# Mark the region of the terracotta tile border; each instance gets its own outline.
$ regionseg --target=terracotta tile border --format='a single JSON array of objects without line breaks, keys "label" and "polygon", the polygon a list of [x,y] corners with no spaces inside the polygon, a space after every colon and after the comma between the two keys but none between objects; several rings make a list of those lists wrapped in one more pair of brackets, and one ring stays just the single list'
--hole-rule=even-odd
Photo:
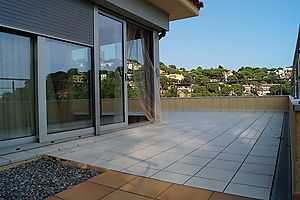
[{"label": "terracotta tile border", "polygon": [[[167,196],[168,189],[175,187],[179,190],[183,190],[187,188],[192,191],[207,192],[211,193],[208,198],[201,198],[204,200],[253,200],[250,198],[227,194],[213,191],[194,187],[177,184],[159,180],[130,174],[122,172],[107,169],[77,162],[59,158],[50,156],[43,155],[38,157],[15,163],[6,165],[0,167],[0,171],[5,170],[18,165],[37,160],[41,158],[45,158],[54,160],[59,161],[67,165],[75,166],[84,169],[89,169],[101,172],[103,173],[77,185],[69,188],[68,189],[56,194],[53,196],[46,198],[46,200],[70,200],[68,199],[64,199],[60,197],[61,193],[65,193],[68,190],[77,190],[78,187],[83,188],[79,186],[89,183],[101,186],[102,187],[111,188],[111,192],[107,193],[99,198],[95,198],[95,200],[99,200],[104,199],[114,192],[119,191],[122,193],[127,192],[125,193],[133,194],[142,198],[156,200],[174,200]],[[121,187],[123,187],[131,182],[135,181],[137,179],[141,179],[146,180],[148,179],[155,182],[165,184],[170,184],[161,191],[159,191],[155,197],[146,196],[142,194],[131,191],[126,191],[128,190]],[[110,180],[106,185],[106,183],[99,181],[97,181],[101,175],[105,175],[107,180],[107,174],[111,174],[117,174],[123,177],[119,178],[124,182],[119,185],[113,185]],[[195,199],[196,200],[200,200],[198,195]],[[125,177],[130,177],[127,181]],[[189,198],[189,200],[192,200],[194,199]],[[177,195],[177,198],[181,200]],[[116,178],[115,176],[111,178]]]},{"label": "terracotta tile border", "polygon": [[[114,188],[110,187],[113,191],[99,198],[98,200],[104,199],[113,193],[119,190],[121,194],[125,192],[130,194],[134,194],[135,196],[139,196],[142,198],[150,199],[155,200],[160,200],[160,197],[162,197],[162,200],[169,199],[167,200],[172,200],[171,197],[166,197],[167,195],[168,190],[174,187],[178,190],[188,190],[201,193],[211,193],[208,195],[204,195],[207,197],[200,199],[207,200],[213,200],[217,199],[228,200],[251,200],[251,198],[249,198],[233,195],[217,192],[188,186],[177,184],[167,182],[154,179],[148,178],[143,177],[129,174],[112,170],[105,170],[105,172],[82,183],[76,186],[77,189],[79,185],[80,185],[84,183],[91,183],[96,184],[100,186],[104,186],[108,187],[105,183],[101,183],[101,184],[96,181],[90,180],[93,179],[100,179],[97,177],[100,177],[105,174],[107,180],[107,174],[112,173],[117,173],[124,177],[128,176],[129,177],[136,176],[131,179],[131,180],[121,185],[123,186],[118,186]],[[152,180],[159,183],[166,184],[166,183],[171,184],[165,188],[161,191],[159,191],[155,197],[151,197],[148,195],[146,196],[139,191],[139,193],[135,193],[134,191],[127,191],[121,188],[123,187],[130,183],[135,181],[140,178],[146,180],[148,179],[152,181]],[[47,198],[50,200],[52,200],[50,199],[57,200],[62,198],[58,196],[55,196],[61,193],[58,193],[52,197]],[[195,200],[200,200],[199,196],[195,196]],[[74,186],[66,190],[73,190],[75,186]],[[189,200],[194,200],[190,198],[189,196]],[[69,200],[67,199],[62,199],[65,200]],[[179,196],[178,199],[180,199],[181,200]]]}]

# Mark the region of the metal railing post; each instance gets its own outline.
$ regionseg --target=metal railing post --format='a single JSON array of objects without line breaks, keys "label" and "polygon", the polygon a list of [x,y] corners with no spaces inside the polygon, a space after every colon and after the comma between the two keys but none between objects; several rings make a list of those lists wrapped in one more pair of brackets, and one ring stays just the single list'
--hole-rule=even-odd
[{"label": "metal railing post", "polygon": [[280,94],[282,95],[283,94],[282,87],[282,80],[280,80]]}]

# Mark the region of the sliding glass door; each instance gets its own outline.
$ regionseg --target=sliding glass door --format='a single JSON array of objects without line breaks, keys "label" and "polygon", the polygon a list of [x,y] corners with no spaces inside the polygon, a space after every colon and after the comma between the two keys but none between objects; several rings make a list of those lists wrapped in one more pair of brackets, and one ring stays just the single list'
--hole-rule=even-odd
[{"label": "sliding glass door", "polygon": [[125,82],[126,72],[124,58],[124,23],[120,20],[114,18],[103,14],[98,14],[97,20],[98,24],[98,49],[100,77],[99,76],[100,90],[100,125],[103,127],[102,130],[118,127],[125,126],[127,125],[126,102],[127,90]]},{"label": "sliding glass door", "polygon": [[32,40],[30,37],[1,32],[0,33],[0,141],[4,140],[20,138],[35,135],[35,123],[34,96],[33,61],[32,63],[33,57]]},{"label": "sliding glass door", "polygon": [[71,137],[81,136],[89,134],[94,134],[93,112],[92,99],[93,98],[91,81],[92,79],[92,51],[91,47],[44,37],[38,37],[38,64],[39,68],[38,73],[39,74],[38,81],[38,103],[40,140],[43,142],[61,139]]}]

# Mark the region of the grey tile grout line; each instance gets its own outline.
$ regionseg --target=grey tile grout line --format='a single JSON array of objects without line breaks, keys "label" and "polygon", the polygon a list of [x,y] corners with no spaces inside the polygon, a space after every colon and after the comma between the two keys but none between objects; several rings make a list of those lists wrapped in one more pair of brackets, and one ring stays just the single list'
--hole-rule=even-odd
[{"label": "grey tile grout line", "polygon": [[[264,111],[260,116],[255,119],[249,126],[242,131],[241,132],[230,144],[224,147],[222,151],[221,151],[207,163],[205,164],[207,165],[205,165],[187,180],[182,184],[185,184],[198,173],[205,167],[214,160],[215,160],[215,158],[219,155],[229,146],[235,141],[237,140],[240,135],[244,132],[255,123],[258,119],[264,115]],[[234,171],[236,171],[235,169]],[[214,178],[213,180],[215,180]]]},{"label": "grey tile grout line", "polygon": [[[187,154],[179,159],[180,160],[189,155],[195,151],[200,149],[201,147],[205,145],[219,136],[223,134],[227,131],[234,127],[238,124],[242,122],[244,119],[243,117],[243,119],[237,122],[237,123],[230,127],[226,130],[224,131],[220,134],[216,136],[207,142],[199,146],[199,147],[188,154]],[[155,174],[151,175],[151,177],[162,171],[173,164],[177,162],[178,160],[174,162],[163,168],[157,172]],[[187,181],[183,183],[183,185],[191,178],[193,177],[191,175],[190,177]],[[204,167],[205,166],[203,166],[199,171]]]},{"label": "grey tile grout line", "polygon": [[[114,148],[109,149],[105,150],[102,151],[104,151],[116,153],[122,154],[121,156],[111,159],[110,159],[103,162],[111,161],[124,156],[128,155],[128,154],[136,152],[146,148],[152,146],[156,144],[161,143],[161,141],[157,142],[156,142],[144,147],[133,151],[129,153],[123,154],[118,152],[110,151],[110,150]],[[139,162],[131,166],[127,167],[128,168],[134,166],[139,163],[151,158],[159,154],[168,150],[170,149],[167,149],[154,155]],[[177,136],[181,135],[188,132],[190,132],[193,130],[187,131],[184,130],[183,132],[176,135]],[[178,144],[172,147],[169,148],[174,148],[176,146],[181,144],[185,142],[184,140],[182,143],[178,143]],[[160,134],[158,133],[153,136],[152,136],[148,138],[153,138],[158,135]],[[206,129],[203,133],[199,134],[201,135],[210,130],[209,128],[207,131]],[[215,127],[214,125],[211,129],[215,128]],[[127,169],[125,168],[121,170]],[[195,128],[194,130],[196,130]],[[132,131],[131,133],[133,133]],[[101,164],[100,162],[99,164]],[[225,124],[225,121],[224,122]],[[167,139],[166,140],[167,142]]]},{"label": "grey tile grout line", "polygon": [[[155,156],[165,152],[179,145],[184,143],[186,140],[182,142],[177,144],[177,145],[174,146],[167,149],[152,156],[146,159],[142,160],[142,161],[130,166],[123,169],[122,170],[122,171],[134,166],[135,166],[140,163],[149,159],[155,157]],[[195,136],[191,138],[190,139],[194,138],[206,133],[207,132],[217,127],[215,126],[213,126],[213,127],[207,130],[206,130],[200,134]],[[218,125],[219,126],[227,122],[229,120],[224,120],[223,122]],[[187,131],[185,132],[184,132],[180,134],[177,135],[180,135],[191,131]],[[162,170],[158,170],[158,172],[157,173],[161,171]],[[184,156],[179,159],[179,160],[183,158]],[[160,143],[159,141],[158,143],[154,143],[156,144]],[[236,117],[231,117],[234,118]],[[155,174],[151,175],[152,176]],[[176,160],[175,162],[177,162]],[[145,168],[147,168],[146,166]]]},{"label": "grey tile grout line", "polygon": [[[123,169],[121,169],[121,171],[136,165],[139,163],[151,158],[157,155],[167,151],[185,142],[186,140],[182,142],[182,143],[178,143],[178,144],[172,147],[168,148],[163,151],[156,154],[151,157],[150,157],[139,162],[134,164],[134,165],[129,166]],[[129,154],[140,150],[148,147],[161,142],[162,141],[158,142],[157,142],[149,145],[142,148],[138,149],[135,151],[125,154],[119,157],[125,156]],[[204,131],[204,132],[200,134],[195,136],[188,139],[187,140],[189,140],[193,138],[203,134],[214,128],[215,128],[215,124],[211,129],[208,129]],[[198,130],[196,129],[191,129],[193,130],[188,130],[178,134],[175,136],[183,135],[188,132],[190,132],[194,130]],[[116,158],[104,161],[104,162],[118,159],[120,157]],[[219,127],[222,123],[223,124],[227,121],[224,120],[223,122],[219,124]],[[150,138],[152,138],[158,135],[157,133],[155,136],[151,136]],[[221,118],[222,118],[222,116],[218,117]],[[110,151],[108,150],[103,150],[106,151]],[[233,117],[231,118],[235,118],[237,117]],[[179,158],[181,159],[184,157]],[[100,163],[99,163],[100,165],[102,164]],[[157,170],[160,171],[162,170]]]},{"label": "grey tile grout line", "polygon": [[[122,170],[122,171],[127,169],[128,168],[133,167],[131,166],[136,166],[137,164],[149,159],[155,156],[165,152],[185,142],[186,140],[182,142],[177,144],[177,145],[174,146],[166,149],[165,150],[154,155],[148,158],[143,160],[140,162],[136,163],[133,165],[127,167],[123,169]],[[200,134],[195,136],[191,138],[188,139],[191,139],[195,137],[199,136],[206,133],[207,132],[217,127],[214,125],[211,126],[213,127],[206,130]],[[223,120],[222,123],[218,124],[221,125],[227,122],[229,120]],[[177,135],[180,135],[191,131],[186,131],[180,134]],[[237,118],[235,117],[237,116],[233,117],[231,118]],[[222,119],[222,116],[219,117]],[[182,158],[183,157],[179,158],[182,159]],[[160,170],[159,170],[157,171],[162,171]],[[196,130],[195,128],[194,130]],[[158,143],[160,143],[159,141]],[[147,168],[146,166],[145,168]]]},{"label": "grey tile grout line", "polygon": [[239,167],[236,172],[232,177],[228,183],[225,187],[223,191],[224,192],[232,181],[236,175],[238,171],[239,171],[241,167],[245,162],[245,161],[248,157],[255,146],[257,142],[261,136],[263,132],[266,128],[273,117],[274,115],[274,113],[272,113],[272,115],[268,121],[268,122],[261,132],[260,136],[259,136],[254,144],[250,150],[247,155],[242,162],[242,163]]},{"label": "grey tile grout line", "polygon": [[[129,155],[127,154],[133,153],[146,148],[151,146],[162,142],[163,141],[158,141],[160,142],[155,142],[149,145],[139,149],[133,151],[129,153],[123,154],[125,155]],[[189,130],[187,131],[183,130],[183,132],[176,135],[174,136],[178,136],[188,132],[194,131],[193,130]],[[157,136],[157,135],[161,135],[158,133],[148,138],[153,138]],[[105,151],[111,151],[109,150],[114,149],[112,148]],[[193,129],[195,130],[197,129]]]}]

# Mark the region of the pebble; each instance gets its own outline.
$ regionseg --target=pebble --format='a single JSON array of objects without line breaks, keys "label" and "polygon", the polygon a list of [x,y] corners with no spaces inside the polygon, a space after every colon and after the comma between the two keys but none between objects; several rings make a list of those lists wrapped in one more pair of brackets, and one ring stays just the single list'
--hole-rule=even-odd
[{"label": "pebble", "polygon": [[7,170],[0,171],[0,200],[30,200],[38,200],[47,198],[67,189],[72,186],[76,185],[102,173],[97,171],[92,170],[84,169],[78,167],[67,165],[59,161],[43,158],[34,161],[22,164]]}]

